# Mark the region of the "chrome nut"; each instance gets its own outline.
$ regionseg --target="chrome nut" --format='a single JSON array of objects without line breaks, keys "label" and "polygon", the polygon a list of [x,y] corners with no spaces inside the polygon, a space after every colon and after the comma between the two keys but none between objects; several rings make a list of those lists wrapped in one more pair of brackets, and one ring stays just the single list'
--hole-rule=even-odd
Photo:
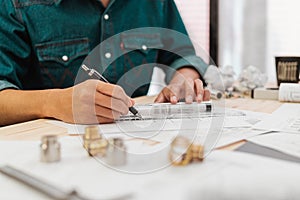
[{"label": "chrome nut", "polygon": [[114,166],[121,166],[126,164],[127,158],[126,145],[125,147],[123,139],[119,138],[112,138],[108,140],[108,145],[106,153],[106,158],[107,164]]},{"label": "chrome nut", "polygon": [[47,136],[43,136],[41,140],[40,149],[40,158],[41,162],[51,163],[60,161],[61,157],[61,147],[59,142],[58,141],[57,136],[51,135]]}]

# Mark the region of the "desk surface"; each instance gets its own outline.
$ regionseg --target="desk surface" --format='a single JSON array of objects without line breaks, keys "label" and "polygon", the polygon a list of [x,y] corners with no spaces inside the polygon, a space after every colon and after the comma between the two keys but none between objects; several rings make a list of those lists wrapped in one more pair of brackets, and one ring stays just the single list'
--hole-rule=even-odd
[{"label": "desk surface", "polygon": [[[297,199],[300,195],[297,184],[300,180],[299,169],[299,165],[255,156],[248,154],[235,153],[228,151],[215,151],[201,164],[193,164],[186,167],[169,167],[159,170],[155,173],[136,175],[124,173],[117,173],[113,170],[88,157],[80,143],[80,148],[76,148],[72,145],[64,145],[64,151],[63,158],[59,165],[45,165],[37,160],[39,151],[31,150],[31,142],[25,143],[30,148],[16,149],[3,146],[1,147],[7,151],[2,151],[0,157],[7,159],[15,165],[20,167],[27,172],[31,172],[35,175],[51,183],[58,183],[67,188],[75,186],[75,188],[80,188],[80,192],[89,197],[93,197],[99,195],[105,200],[107,196],[111,197],[129,192],[133,194],[133,200],[140,199],[161,199],[165,197],[172,199],[214,199],[267,199]],[[38,139],[45,134],[49,134],[66,135],[67,133],[65,129],[47,123],[41,119],[28,122],[0,128],[0,139],[11,140],[27,140]],[[0,184],[3,191],[0,195],[0,199],[7,199],[10,197],[17,197],[13,199],[42,199],[46,198],[35,191],[28,188],[3,176],[0,176]],[[282,103],[275,101],[270,101],[246,99],[230,99],[225,101],[227,108],[233,108],[270,113],[277,109]],[[138,103],[148,103],[153,101],[153,98],[140,98],[135,101]],[[280,189],[282,190],[274,190],[274,184]],[[235,148],[235,144],[226,149]],[[21,157],[27,161],[22,161]],[[65,139],[73,139],[68,137]]]},{"label": "desk surface", "polygon": [[[13,125],[0,128],[0,140],[38,140],[44,135],[52,134],[62,136],[66,136],[68,131],[64,128],[53,125],[48,123],[43,119],[36,120],[27,122]],[[257,100],[246,98],[240,98],[236,99],[225,99],[225,106],[228,108],[234,108],[244,110],[256,111],[257,112],[271,113],[281,106],[282,103],[277,101],[263,100]],[[147,103],[151,103],[154,101],[154,97],[141,97],[136,99],[136,103],[140,103],[144,104]]]}]

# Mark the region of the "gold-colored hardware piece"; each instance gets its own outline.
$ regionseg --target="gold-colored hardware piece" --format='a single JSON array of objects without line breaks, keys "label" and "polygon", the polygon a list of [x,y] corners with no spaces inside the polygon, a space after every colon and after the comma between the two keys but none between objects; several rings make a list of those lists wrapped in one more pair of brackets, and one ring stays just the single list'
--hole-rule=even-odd
[{"label": "gold-colored hardware piece", "polygon": [[178,166],[183,166],[187,165],[192,162],[196,161],[200,162],[203,161],[204,157],[204,148],[202,145],[196,144],[191,143],[189,139],[182,136],[178,136],[173,140],[171,144],[171,148],[169,154],[170,161],[171,161],[173,165]]},{"label": "gold-colored hardware piece", "polygon": [[192,144],[193,161],[198,161],[202,162],[204,158],[204,147],[202,145],[196,144]]},{"label": "gold-colored hardware piece", "polygon": [[184,166],[188,164],[192,161],[193,157],[192,147],[190,142],[187,138],[180,136],[174,139],[171,144],[171,149],[169,155],[169,157],[173,165],[178,166]]},{"label": "gold-colored hardware piece", "polygon": [[99,132],[98,126],[89,126],[85,128],[85,133],[83,136],[83,146],[87,151],[90,156],[94,156],[98,155],[103,156],[106,154],[106,151],[108,143],[106,139],[102,137],[102,136]]}]

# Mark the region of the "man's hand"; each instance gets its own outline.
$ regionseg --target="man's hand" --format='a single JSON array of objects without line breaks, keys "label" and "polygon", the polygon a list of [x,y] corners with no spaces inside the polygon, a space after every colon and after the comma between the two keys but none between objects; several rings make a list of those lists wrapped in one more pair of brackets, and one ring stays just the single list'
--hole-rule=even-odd
[{"label": "man's hand", "polygon": [[89,80],[72,87],[64,89],[59,89],[39,90],[29,91],[9,89],[0,91],[0,125],[7,125],[39,118],[53,118],[61,120],[65,122],[85,124],[104,123],[112,122],[121,116],[128,113],[129,107],[133,106],[134,102],[131,98],[127,96],[121,87],[96,80]]},{"label": "man's hand", "polygon": [[184,99],[185,99],[186,103],[193,103],[191,102],[196,101],[199,103],[203,101],[208,101],[210,98],[210,94],[209,90],[203,88],[203,82],[198,78],[200,78],[198,73],[195,69],[191,68],[180,68],[175,74],[169,85],[163,89],[156,99],[155,101],[156,103],[171,102],[172,104],[176,104],[179,100]]},{"label": "man's hand", "polygon": [[133,106],[134,102],[131,98],[126,95],[123,89],[119,86],[106,83],[96,80],[89,80],[70,88],[64,89],[60,91],[61,94],[58,103],[55,108],[50,109],[50,111],[48,115],[66,122],[73,123],[87,124],[98,123],[108,123],[112,122],[119,117],[128,113],[129,107]]}]

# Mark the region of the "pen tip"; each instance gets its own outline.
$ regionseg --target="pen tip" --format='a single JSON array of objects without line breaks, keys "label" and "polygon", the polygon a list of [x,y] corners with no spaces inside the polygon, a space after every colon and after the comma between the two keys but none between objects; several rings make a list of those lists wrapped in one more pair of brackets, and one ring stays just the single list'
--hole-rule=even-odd
[{"label": "pen tip", "polygon": [[140,113],[135,114],[141,119],[143,119]]}]

